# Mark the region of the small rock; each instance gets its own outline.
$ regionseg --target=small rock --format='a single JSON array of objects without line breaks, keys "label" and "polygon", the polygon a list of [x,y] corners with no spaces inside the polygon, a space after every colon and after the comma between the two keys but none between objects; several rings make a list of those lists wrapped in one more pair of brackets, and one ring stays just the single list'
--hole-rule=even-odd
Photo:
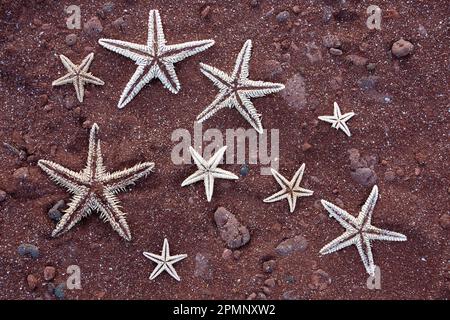
[{"label": "small rock", "polygon": [[315,271],[314,271],[311,277],[311,281],[309,285],[308,286],[309,288],[315,290],[319,290],[321,291],[326,289],[331,283],[331,278],[328,273],[320,269]]},{"label": "small rock", "polygon": [[37,277],[32,274],[31,274],[27,276],[27,280],[28,288],[32,291],[36,289],[38,284],[38,280]]},{"label": "small rock", "polygon": [[364,186],[372,186],[376,183],[377,179],[377,176],[375,172],[370,168],[359,168],[354,171],[351,172],[351,176],[354,181]]},{"label": "small rock", "polygon": [[264,284],[268,287],[271,288],[275,287],[276,283],[274,278],[270,278],[266,280],[265,280]]},{"label": "small rock", "polygon": [[5,191],[1,190],[0,191],[0,202],[2,202],[6,200],[7,194]]},{"label": "small rock", "polygon": [[421,172],[421,169],[419,168],[415,168],[414,171],[415,176],[419,176]]},{"label": "small rock", "polygon": [[82,128],[87,129],[92,127],[92,121],[88,120],[87,120],[83,122],[82,127]]},{"label": "small rock", "polygon": [[72,33],[73,34],[68,34],[65,39],[65,41],[68,46],[72,46],[76,44],[77,40],[77,35]]},{"label": "small rock", "polygon": [[384,177],[386,181],[391,182],[395,180],[395,172],[391,170],[387,170],[389,171],[386,171]]},{"label": "small rock", "polygon": [[367,58],[357,55],[347,55],[346,58],[347,61],[352,64],[356,66],[364,66],[367,64],[368,60]]},{"label": "small rock", "polygon": [[103,31],[103,27],[100,20],[99,21],[98,17],[92,17],[84,24],[83,28],[84,32],[91,36],[96,36]]},{"label": "small rock", "polygon": [[231,250],[227,248],[225,249],[224,250],[222,254],[222,258],[226,260],[228,260],[232,257],[233,253],[232,250]]},{"label": "small rock", "polygon": [[292,9],[292,10],[295,14],[299,14],[301,11],[301,9],[299,5],[294,5]]},{"label": "small rock", "polygon": [[[254,8],[258,7],[259,5],[259,0],[251,0],[250,2],[250,6]],[[256,293],[255,296],[256,298]]]},{"label": "small rock", "polygon": [[126,25],[126,21],[125,21],[124,17],[120,17],[118,18],[112,22],[112,26],[116,28],[118,30],[122,30],[124,29]]},{"label": "small rock", "polygon": [[439,222],[440,224],[443,229],[450,229],[450,214],[444,214],[440,216]]},{"label": "small rock", "polygon": [[412,43],[401,38],[401,39],[395,42],[392,46],[391,50],[394,55],[398,58],[404,57],[410,54],[414,50],[414,46]]},{"label": "small rock", "polygon": [[368,71],[372,71],[375,70],[375,69],[377,65],[376,63],[368,63],[366,67]]},{"label": "small rock", "polygon": [[418,164],[423,166],[424,165],[426,164],[427,157],[424,153],[420,152],[419,152],[415,154],[415,158]]},{"label": "small rock", "polygon": [[267,273],[272,273],[274,270],[276,265],[276,261],[274,260],[269,260],[264,262],[263,263],[263,271]]},{"label": "small rock", "polygon": [[22,167],[14,171],[13,176],[14,178],[18,180],[23,181],[27,180],[29,178],[30,174],[28,167]]},{"label": "small rock", "polygon": [[207,5],[206,8],[205,6],[201,12],[201,18],[204,19],[208,19],[210,16],[211,10],[211,6]]},{"label": "small rock", "polygon": [[228,248],[232,249],[236,249],[244,245],[249,242],[250,238],[250,234],[247,228],[238,222],[235,216],[223,207],[219,207],[214,214],[214,218],[220,233],[222,240],[226,242]]},{"label": "small rock", "polygon": [[271,294],[271,291],[269,287],[264,286],[262,289],[264,293],[264,294],[269,295]]},{"label": "small rock", "polygon": [[43,107],[48,104],[48,96],[47,94],[43,94],[38,97],[38,103],[39,107]]},{"label": "small rock", "polygon": [[260,292],[259,292],[257,296],[258,300],[266,300],[267,298],[267,297],[264,293]]},{"label": "small rock", "polygon": [[65,293],[66,285],[65,283],[61,283],[55,287],[53,291],[54,294],[56,298],[61,300],[65,298]]},{"label": "small rock", "polygon": [[284,23],[288,21],[290,16],[289,12],[287,11],[283,11],[278,14],[277,13],[276,19],[278,23]]},{"label": "small rock", "polygon": [[312,145],[307,142],[303,143],[301,147],[303,149],[301,150],[305,152],[312,148]]},{"label": "small rock", "polygon": [[293,290],[289,290],[282,293],[282,299],[285,300],[299,300],[300,298],[298,294]]},{"label": "small rock", "polygon": [[322,38],[322,42],[323,46],[329,49],[330,48],[338,48],[341,46],[341,42],[339,38],[335,35],[328,34]]},{"label": "small rock", "polygon": [[249,171],[249,166],[247,164],[243,164],[240,170],[240,175],[244,177],[248,175]]},{"label": "small rock", "polygon": [[333,16],[333,11],[331,7],[329,6],[324,6],[323,9],[323,13],[322,18],[323,22],[327,24],[331,19]]},{"label": "small rock", "polygon": [[335,198],[335,201],[334,202],[337,206],[342,208],[343,206],[344,208],[344,205],[343,201],[339,198]]},{"label": "small rock", "polygon": [[343,53],[343,51],[339,49],[335,48],[330,48],[329,51],[331,55],[337,56],[341,56]]},{"label": "small rock", "polygon": [[44,274],[44,278],[46,281],[50,281],[50,280],[54,279],[55,275],[56,275],[56,271],[55,267],[51,266],[45,266],[43,274]]},{"label": "small rock", "polygon": [[77,105],[78,101],[75,97],[70,95],[65,97],[63,103],[66,109],[70,110],[74,108]]},{"label": "small rock", "polygon": [[233,257],[235,260],[239,260],[242,254],[243,253],[239,250],[235,250],[233,253]]},{"label": "small rock", "polygon": [[112,2],[108,2],[103,5],[102,10],[105,13],[111,13],[113,11],[114,7],[114,3]]},{"label": "small rock", "polygon": [[65,203],[64,200],[60,200],[48,211],[48,215],[53,221],[58,222],[61,218],[63,214],[61,211],[61,209],[65,207]]},{"label": "small rock", "polygon": [[303,236],[299,235],[295,236],[295,237],[285,240],[278,245],[275,250],[280,255],[285,256],[297,251],[301,252],[305,251],[308,245],[308,242]]},{"label": "small rock", "polygon": [[212,279],[213,272],[210,261],[210,256],[207,254],[201,253],[197,253],[195,257],[195,263],[194,276],[199,277],[205,280],[209,280]]},{"label": "small rock", "polygon": [[257,296],[257,294],[253,292],[253,293],[250,294],[247,298],[247,300],[254,300]]},{"label": "small rock", "polygon": [[34,259],[38,258],[40,254],[39,251],[38,247],[32,244],[20,244],[18,248],[18,251],[19,255],[24,256],[28,255],[29,256]]}]

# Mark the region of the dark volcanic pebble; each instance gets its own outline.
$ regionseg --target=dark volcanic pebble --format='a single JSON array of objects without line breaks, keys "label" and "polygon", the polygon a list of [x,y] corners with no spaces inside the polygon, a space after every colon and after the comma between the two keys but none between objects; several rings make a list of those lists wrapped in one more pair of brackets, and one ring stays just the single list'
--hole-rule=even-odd
[{"label": "dark volcanic pebble", "polygon": [[283,23],[287,22],[290,16],[289,12],[287,11],[283,11],[278,14],[277,13],[276,19],[279,23]]},{"label": "dark volcanic pebble", "polygon": [[290,254],[294,252],[301,252],[305,251],[308,245],[308,242],[303,236],[299,235],[295,236],[295,237],[285,240],[278,245],[275,250],[279,254],[283,256],[289,255]]},{"label": "dark volcanic pebble", "polygon": [[53,291],[55,297],[61,300],[65,298],[65,293],[66,285],[65,283],[61,283],[55,287]]},{"label": "dark volcanic pebble", "polygon": [[272,273],[274,270],[276,265],[276,261],[274,260],[269,260],[264,262],[263,263],[263,271],[267,273]]},{"label": "dark volcanic pebble", "polygon": [[38,247],[32,244],[20,244],[18,248],[18,252],[21,256],[25,256],[27,255],[33,258],[33,259],[38,258],[40,254],[39,251]]},{"label": "dark volcanic pebble", "polygon": [[65,207],[65,203],[64,200],[60,200],[48,211],[48,215],[53,221],[58,222],[61,218],[63,214],[61,211],[61,209]]}]

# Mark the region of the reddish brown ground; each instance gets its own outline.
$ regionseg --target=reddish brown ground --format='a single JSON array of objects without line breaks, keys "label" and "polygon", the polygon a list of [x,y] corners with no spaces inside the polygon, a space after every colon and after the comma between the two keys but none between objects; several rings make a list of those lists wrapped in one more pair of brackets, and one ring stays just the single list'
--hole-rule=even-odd
[{"label": "reddish brown ground", "polygon": [[[337,1],[261,1],[256,8],[247,1],[153,1],[151,6],[135,1],[116,1],[114,9],[101,20],[104,29],[98,36],[90,36],[81,30],[68,30],[65,25],[64,5],[81,4],[83,22],[96,15],[104,3],[89,1],[36,1],[1,1],[0,10],[0,140],[27,152],[21,159],[6,148],[1,149],[0,189],[7,191],[7,199],[0,204],[0,299],[27,299],[48,298],[41,270],[48,264],[57,267],[56,284],[65,281],[67,265],[80,265],[83,290],[65,292],[68,299],[243,299],[253,292],[260,292],[263,280],[273,276],[278,282],[267,298],[280,299],[286,291],[301,299],[449,299],[449,231],[439,219],[450,212],[448,62],[448,1],[347,1],[344,6]],[[267,60],[283,61],[282,54],[290,53],[290,61],[283,64],[283,71],[272,80],[284,83],[298,72],[305,78],[307,102],[303,108],[292,108],[277,94],[254,100],[266,129],[280,129],[280,171],[287,176],[292,175],[301,163],[306,162],[304,185],[316,191],[314,196],[300,200],[294,214],[289,214],[286,202],[263,204],[262,199],[279,189],[272,176],[259,176],[259,165],[251,165],[249,175],[234,182],[218,181],[212,202],[207,204],[201,183],[181,189],[180,182],[195,169],[193,165],[175,166],[171,163],[171,132],[178,127],[191,130],[195,117],[214,97],[217,89],[199,72],[198,63],[203,62],[231,71],[235,57],[246,39],[252,39],[254,46],[251,62],[251,78],[267,78]],[[69,200],[69,195],[50,181],[36,166],[37,159],[50,159],[76,170],[83,168],[86,158],[88,129],[81,126],[85,121],[98,122],[107,168],[117,170],[147,159],[156,163],[156,171],[120,197],[133,234],[133,241],[126,243],[94,214],[65,235],[55,239],[50,237],[54,224],[47,215],[48,209],[59,199]],[[379,160],[375,166],[381,195],[372,218],[375,225],[403,233],[409,238],[406,243],[378,242],[374,244],[375,262],[382,268],[382,290],[373,291],[366,289],[366,275],[355,247],[322,257],[318,253],[321,247],[343,231],[336,221],[327,217],[324,210],[313,204],[319,199],[342,200],[346,209],[356,215],[371,188],[359,185],[350,177],[349,148],[357,148],[362,155],[376,155]],[[136,68],[131,61],[100,47],[96,40],[103,37],[143,43],[146,39],[148,11],[154,8],[160,9],[168,43],[211,38],[217,42],[211,49],[178,63],[176,69],[183,89],[175,96],[153,81],[123,111],[116,108],[120,93]],[[52,88],[50,83],[65,71],[57,56],[63,54],[78,62],[91,51],[96,52],[91,71],[107,83],[102,87],[88,86],[84,104],[76,102],[72,86]],[[251,231],[251,241],[241,251],[239,259],[223,260],[224,245],[212,218],[217,206],[225,206]],[[165,273],[154,281],[147,279],[154,265],[141,254],[144,250],[158,252],[165,236],[170,240],[172,253],[187,253],[190,257],[175,266],[183,281],[177,283]],[[316,123],[317,116],[330,113],[333,101],[338,101],[344,111],[352,110],[357,114],[349,123],[353,135],[350,140],[324,123]],[[273,251],[281,240],[300,234],[310,241],[307,250],[284,258],[277,256]],[[249,126],[235,110],[223,110],[205,124],[204,128],[233,128]],[[365,27],[366,7],[374,2],[384,10],[381,31],[370,31]],[[213,279],[205,280],[194,276],[195,256],[198,252],[210,254]],[[390,47],[401,36],[415,45],[413,54],[400,60],[391,56]],[[322,45],[322,37],[329,32],[342,40],[343,56],[331,56]],[[323,269],[331,279],[331,284],[322,290],[311,289],[314,269]],[[16,249],[22,242],[38,245],[41,254],[38,260],[20,256]],[[349,54],[358,54],[377,64],[374,71],[347,63],[344,57]],[[362,91],[356,81],[372,73],[379,77],[375,92]],[[307,59],[305,45],[316,42],[323,57],[314,63]],[[261,261],[271,257],[277,261],[273,275],[263,274]],[[291,26],[278,24],[275,15],[289,9]],[[28,167],[30,176],[21,183],[12,175],[20,167]],[[40,286],[33,292],[28,289],[26,277],[35,273]],[[323,20],[324,6],[330,6],[335,14],[327,24]],[[65,42],[66,34],[78,34],[77,44],[70,48]],[[126,25],[122,31],[111,25],[120,16],[125,16]],[[202,18],[200,14],[206,3],[212,7],[208,19]],[[397,173],[393,181],[386,181],[385,174],[389,169]],[[225,165],[226,169],[238,173],[241,165]],[[313,147],[303,153],[301,146],[307,140]],[[384,94],[392,98],[391,104],[381,101]],[[300,5],[301,13],[292,12],[293,5]],[[428,34],[419,31],[420,24]]]}]

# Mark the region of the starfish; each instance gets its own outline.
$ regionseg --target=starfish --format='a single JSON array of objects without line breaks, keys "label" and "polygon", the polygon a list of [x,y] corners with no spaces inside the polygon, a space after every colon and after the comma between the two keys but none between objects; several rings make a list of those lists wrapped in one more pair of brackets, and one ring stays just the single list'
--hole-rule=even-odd
[{"label": "starfish", "polygon": [[51,179],[68,190],[72,195],[70,202],[61,219],[52,233],[53,238],[68,231],[83,218],[91,214],[92,211],[98,211],[102,219],[109,222],[112,227],[120,236],[129,241],[131,240],[131,235],[129,227],[125,218],[126,213],[122,212],[119,201],[116,194],[120,192],[125,191],[128,186],[133,185],[139,179],[148,175],[154,167],[154,163],[150,162],[141,163],[127,169],[110,173],[106,171],[103,161],[98,134],[99,128],[96,123],[91,127],[88,154],[86,167],[79,172],[73,171],[51,161],[45,160],[39,160],[38,164],[41,169],[50,176]]},{"label": "starfish", "polygon": [[334,112],[333,116],[319,116],[318,119],[319,119],[326,122],[331,123],[333,128],[340,129],[348,136],[350,137],[351,135],[350,131],[346,123],[346,122],[352,118],[355,114],[354,112],[344,113],[346,114],[341,114],[341,110],[336,102],[334,102]]},{"label": "starfish", "polygon": [[264,96],[285,89],[283,84],[259,81],[249,80],[249,64],[251,53],[252,44],[251,40],[247,40],[243,46],[237,58],[234,69],[232,74],[230,75],[214,67],[201,63],[201,72],[213,82],[219,89],[219,93],[211,104],[201,113],[197,117],[197,121],[202,122],[214,115],[219,110],[226,107],[232,108],[236,108],[247,121],[255,128],[258,133],[262,134],[263,130],[261,122],[261,118],[250,99]]},{"label": "starfish", "polygon": [[151,280],[155,279],[158,275],[165,271],[174,278],[178,281],[180,281],[180,278],[172,265],[186,258],[188,256],[185,254],[171,256],[169,250],[169,244],[167,239],[164,239],[164,241],[161,255],[157,255],[152,253],[147,252],[143,252],[143,255],[157,264],[157,265],[151,274],[149,278]]},{"label": "starfish", "polygon": [[149,12],[148,35],[147,44],[138,44],[119,40],[107,39],[99,39],[99,44],[108,49],[124,56],[134,61],[137,66],[137,69],[125,87],[118,103],[118,108],[123,108],[138,94],[140,90],[154,78],[158,78],[167,89],[176,94],[181,87],[175,71],[174,64],[190,56],[194,55],[207,49],[214,44],[213,40],[192,41],[173,45],[167,45],[164,34],[160,15],[158,10],[152,10]]},{"label": "starfish", "polygon": [[52,86],[58,86],[72,83],[75,88],[77,97],[80,102],[83,102],[84,94],[84,85],[89,83],[97,85],[104,85],[104,82],[100,79],[92,75],[88,70],[92,62],[94,57],[94,53],[90,53],[89,55],[84,58],[80,65],[75,65],[70,59],[63,55],[60,55],[60,58],[64,66],[68,72],[67,74],[52,82]]},{"label": "starfish", "polygon": [[227,179],[238,179],[238,176],[228,171],[218,168],[217,167],[223,156],[227,146],[222,146],[207,162],[194,148],[190,147],[189,150],[193,159],[198,168],[198,170],[183,181],[181,185],[182,187],[199,181],[204,180],[205,191],[207,197],[207,201],[210,202],[212,198],[214,187],[214,178]]},{"label": "starfish", "polygon": [[278,183],[282,188],[280,191],[263,200],[264,202],[268,203],[282,200],[287,198],[289,205],[291,214],[295,210],[297,198],[309,196],[313,195],[313,191],[306,189],[302,188],[299,186],[301,182],[305,168],[305,164],[302,164],[295,174],[291,181],[289,181],[278,172],[271,167],[271,171],[274,177]]},{"label": "starfish", "polygon": [[324,255],[331,253],[352,245],[356,246],[363,263],[368,274],[374,277],[375,271],[375,266],[372,253],[371,244],[371,240],[400,241],[407,241],[407,236],[396,232],[380,229],[371,225],[372,214],[378,197],[378,188],[375,184],[368,198],[362,208],[357,218],[335,205],[324,200],[320,200],[322,204],[329,213],[331,217],[335,218],[346,230],[343,234],[324,246],[319,252]]}]

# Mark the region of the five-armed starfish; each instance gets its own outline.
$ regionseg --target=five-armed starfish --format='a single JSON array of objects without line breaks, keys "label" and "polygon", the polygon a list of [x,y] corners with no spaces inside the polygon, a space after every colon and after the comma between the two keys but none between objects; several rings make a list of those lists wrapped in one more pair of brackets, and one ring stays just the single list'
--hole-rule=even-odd
[{"label": "five-armed starfish", "polygon": [[318,119],[332,124],[332,127],[336,129],[341,129],[346,135],[350,137],[351,135],[350,131],[346,123],[351,118],[356,114],[354,112],[344,113],[346,114],[341,114],[341,110],[336,102],[334,102],[334,112],[333,116],[319,116]]},{"label": "five-armed starfish", "polygon": [[104,85],[104,82],[100,79],[92,75],[88,70],[92,62],[94,57],[94,53],[90,53],[89,55],[84,58],[80,65],[76,65],[69,60],[66,56],[60,54],[60,58],[64,66],[68,72],[67,74],[52,82],[52,86],[58,86],[72,83],[75,88],[77,97],[80,102],[83,102],[84,94],[84,85],[89,83],[97,85]]},{"label": "five-armed starfish", "polygon": [[174,264],[186,258],[187,256],[186,254],[182,254],[171,256],[170,254],[168,241],[165,237],[163,244],[162,252],[160,256],[152,253],[147,252],[143,252],[143,255],[157,264],[157,265],[151,274],[149,278],[151,280],[155,279],[158,275],[165,271],[174,278],[178,281],[180,281],[180,278],[177,273],[173,265]]},{"label": "five-armed starfish", "polygon": [[289,205],[291,214],[295,210],[297,198],[309,196],[313,195],[313,191],[306,189],[302,188],[299,186],[301,182],[305,168],[305,164],[302,164],[295,174],[291,181],[289,181],[279,173],[271,167],[271,172],[278,183],[283,189],[276,193],[263,200],[265,202],[273,202],[282,200],[287,198]]},{"label": "five-armed starfish", "polygon": [[331,217],[335,218],[346,230],[343,234],[326,245],[319,252],[324,255],[337,251],[351,245],[355,245],[366,269],[367,273],[373,276],[375,273],[375,266],[372,253],[371,244],[371,240],[400,241],[406,241],[408,237],[399,233],[377,228],[371,225],[372,214],[378,197],[378,189],[375,184],[368,198],[362,208],[357,218],[350,214],[346,211],[327,201],[321,200],[322,204],[329,213]]},{"label": "five-armed starfish", "polygon": [[182,187],[199,181],[204,179],[205,192],[207,197],[207,201],[210,202],[212,198],[214,187],[214,178],[227,179],[238,179],[238,176],[230,172],[217,167],[221,160],[227,147],[228,146],[222,146],[207,162],[194,148],[190,147],[189,149],[193,159],[198,168],[199,169],[183,181],[181,185]]},{"label": "five-armed starfish", "polygon": [[92,211],[99,211],[102,219],[109,222],[114,230],[121,236],[130,242],[131,236],[129,227],[125,218],[126,214],[121,211],[119,201],[116,194],[120,192],[125,191],[128,186],[132,185],[139,179],[150,173],[154,166],[153,162],[146,162],[136,165],[131,168],[111,173],[107,172],[104,165],[98,135],[99,127],[95,123],[91,129],[90,134],[87,164],[85,168],[79,172],[73,171],[53,162],[45,160],[38,160],[39,167],[49,175],[51,179],[68,190],[73,195],[70,202],[61,219],[52,233],[52,236],[55,237],[69,230],[83,218],[91,214]]},{"label": "five-armed starfish", "polygon": [[180,89],[180,84],[175,71],[174,64],[188,57],[203,51],[215,44],[213,40],[207,40],[187,42],[173,45],[166,45],[166,42],[161,21],[160,15],[158,10],[151,10],[149,14],[148,35],[147,43],[144,45],[119,40],[107,39],[99,39],[99,44],[112,51],[122,55],[136,62],[137,68],[135,72],[127,84],[121,95],[118,105],[119,109],[125,107],[139,92],[142,88],[154,78],[158,78],[167,89],[174,93],[178,93]]},{"label": "five-armed starfish", "polygon": [[201,72],[211,80],[219,89],[219,93],[211,104],[201,113],[197,117],[197,122],[202,122],[209,118],[221,109],[227,107],[232,108],[236,108],[249,123],[255,128],[258,133],[262,134],[263,130],[261,122],[261,115],[257,111],[250,100],[250,98],[255,98],[264,96],[285,89],[283,84],[259,81],[249,80],[249,62],[251,54],[252,42],[248,39],[243,46],[237,58],[233,72],[231,76],[220,70],[214,67],[201,63]]}]

